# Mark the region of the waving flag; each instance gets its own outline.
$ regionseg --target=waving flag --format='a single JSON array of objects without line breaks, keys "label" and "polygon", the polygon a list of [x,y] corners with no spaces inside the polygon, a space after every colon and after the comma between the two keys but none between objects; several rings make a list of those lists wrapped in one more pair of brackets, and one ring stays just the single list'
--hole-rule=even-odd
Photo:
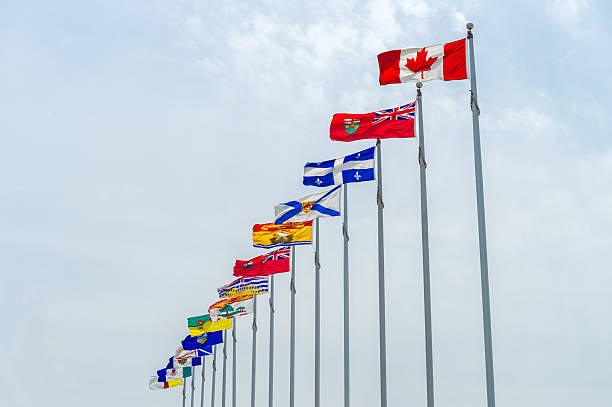
[{"label": "waving flag", "polygon": [[235,280],[228,284],[217,289],[220,298],[230,298],[248,295],[256,295],[263,294],[268,292],[268,281],[267,277],[243,277]]},{"label": "waving flag", "polygon": [[380,71],[379,81],[380,85],[407,82],[413,82],[435,80],[442,80],[446,81],[467,79],[466,46],[466,40],[462,39],[449,43],[426,47],[387,51],[378,55],[378,59]]},{"label": "waving flag", "polygon": [[349,155],[345,157],[316,163],[307,163],[304,168],[304,173],[303,184],[320,187],[325,187],[333,185],[339,185],[347,183],[369,181],[374,180],[374,156],[375,146],[365,150]]},{"label": "waving flag", "polygon": [[233,272],[234,276],[245,276],[249,277],[256,276],[262,276],[286,272],[289,271],[290,247],[283,247],[273,252],[259,256],[247,261],[236,260]]},{"label": "waving flag", "polygon": [[191,367],[182,367],[176,368],[170,367],[172,368],[161,369],[157,371],[157,382],[166,382],[170,380],[178,379],[182,379],[182,378],[191,376]]},{"label": "waving flag", "polygon": [[182,346],[176,349],[175,356],[174,355],[175,360],[181,360],[210,355],[212,354],[212,345],[204,349],[200,349],[188,350],[184,349]]},{"label": "waving flag", "polygon": [[189,335],[184,338],[181,342],[183,349],[188,350],[202,349],[205,350],[209,349],[213,345],[218,344],[223,342],[223,337],[221,331],[217,331],[213,332],[208,332],[202,335],[197,337],[193,337]]},{"label": "waving flag", "polygon": [[[188,318],[188,328],[189,332],[192,337],[198,337],[210,332],[220,331],[232,328],[232,318],[224,319],[214,322],[211,320],[210,315],[206,314],[207,315],[202,315]],[[194,356],[200,356],[199,354]]]},{"label": "waving flag", "polygon": [[172,380],[165,382],[159,382],[158,380],[158,376],[151,376],[149,382],[149,386],[150,390],[163,389],[179,386],[183,384],[183,379],[181,378]]},{"label": "waving flag", "polygon": [[277,225],[273,223],[263,224],[257,224],[253,226],[253,247],[270,248],[284,246],[312,244],[312,221],[307,222],[288,222]]},{"label": "waving flag", "polygon": [[202,365],[204,361],[204,357],[203,356],[185,359],[177,359],[176,360],[174,356],[169,358],[169,361],[165,369],[174,368],[187,367],[198,366]]},{"label": "waving flag", "polygon": [[183,378],[190,377],[192,373],[192,367],[186,367],[180,368],[162,369],[158,371],[158,382],[169,382],[167,381]]},{"label": "waving flag", "polygon": [[240,316],[250,314],[254,312],[254,304],[253,295],[243,296],[232,298],[226,298],[213,304],[209,309],[210,316],[212,321],[216,322],[220,319],[227,318],[231,318],[235,316]]},{"label": "waving flag", "polygon": [[415,107],[415,102],[398,107],[365,114],[353,114],[339,113],[334,115],[330,127],[330,139],[337,141],[343,141],[347,142],[364,139],[412,138],[415,137],[414,129]]},{"label": "waving flag", "polygon": [[282,203],[275,207],[275,224],[281,224],[290,221],[308,221],[320,217],[340,216],[340,185],[327,192],[311,195],[292,201]]}]

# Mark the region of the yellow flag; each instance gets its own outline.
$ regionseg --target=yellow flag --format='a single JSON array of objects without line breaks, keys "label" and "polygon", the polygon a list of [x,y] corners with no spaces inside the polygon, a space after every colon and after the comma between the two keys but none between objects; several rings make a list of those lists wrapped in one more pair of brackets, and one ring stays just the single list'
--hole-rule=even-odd
[{"label": "yellow flag", "polygon": [[305,222],[288,222],[277,225],[273,223],[263,224],[256,224],[253,228],[253,247],[270,248],[281,246],[308,244],[312,244],[312,220]]},{"label": "yellow flag", "polygon": [[180,378],[178,379],[169,380],[167,383],[167,388],[175,387],[178,386],[182,385],[184,379]]},{"label": "yellow flag", "polygon": [[[212,322],[209,315],[198,317],[193,317],[188,319],[188,328],[189,332],[192,337],[196,336],[200,336],[208,332],[214,332],[233,328],[232,327],[232,322],[233,318],[221,319],[216,322]],[[196,323],[191,323],[191,319],[196,320],[200,318]]]}]

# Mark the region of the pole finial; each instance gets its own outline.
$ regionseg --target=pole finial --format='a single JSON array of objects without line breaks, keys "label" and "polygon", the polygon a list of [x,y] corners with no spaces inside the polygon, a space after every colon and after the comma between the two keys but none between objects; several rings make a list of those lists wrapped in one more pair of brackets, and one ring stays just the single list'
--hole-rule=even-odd
[{"label": "pole finial", "polygon": [[473,29],[474,25],[473,23],[469,22],[466,24],[466,28],[471,31]]},{"label": "pole finial", "polygon": [[422,82],[418,82],[417,81],[416,86],[418,89],[422,88],[423,84]]}]

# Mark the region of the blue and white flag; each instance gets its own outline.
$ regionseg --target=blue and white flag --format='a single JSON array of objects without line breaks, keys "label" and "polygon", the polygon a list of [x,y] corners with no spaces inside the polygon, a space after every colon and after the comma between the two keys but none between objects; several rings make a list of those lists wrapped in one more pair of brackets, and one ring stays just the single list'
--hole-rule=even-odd
[{"label": "blue and white flag", "polygon": [[374,158],[375,146],[339,159],[329,160],[317,163],[307,163],[304,168],[304,173],[303,184],[319,187],[325,187],[333,185],[338,185],[355,182],[371,181],[375,179],[374,174]]},{"label": "blue and white flag", "polygon": [[275,206],[275,224],[281,224],[287,222],[303,222],[312,220],[319,217],[340,216],[340,185],[327,192],[310,195],[299,199],[283,203]]},{"label": "blue and white flag", "polygon": [[[204,357],[197,357],[186,359],[177,359],[176,360],[174,356],[169,358],[169,361],[165,368],[167,369],[185,367],[199,366],[203,364]],[[162,375],[159,372],[158,370],[158,375]]]},{"label": "blue and white flag", "polygon": [[182,378],[190,377],[192,373],[192,367],[185,367],[183,368],[162,369],[158,371],[158,382],[166,382],[177,379]]}]

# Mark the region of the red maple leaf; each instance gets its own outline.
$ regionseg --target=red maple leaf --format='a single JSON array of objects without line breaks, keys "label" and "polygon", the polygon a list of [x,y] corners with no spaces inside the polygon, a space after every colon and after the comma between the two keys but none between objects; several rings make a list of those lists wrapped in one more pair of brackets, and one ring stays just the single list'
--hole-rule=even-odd
[{"label": "red maple leaf", "polygon": [[423,72],[431,70],[431,66],[439,57],[427,58],[427,52],[424,48],[417,52],[416,58],[407,59],[405,66],[410,70],[414,72],[421,72],[421,78],[423,79]]}]

